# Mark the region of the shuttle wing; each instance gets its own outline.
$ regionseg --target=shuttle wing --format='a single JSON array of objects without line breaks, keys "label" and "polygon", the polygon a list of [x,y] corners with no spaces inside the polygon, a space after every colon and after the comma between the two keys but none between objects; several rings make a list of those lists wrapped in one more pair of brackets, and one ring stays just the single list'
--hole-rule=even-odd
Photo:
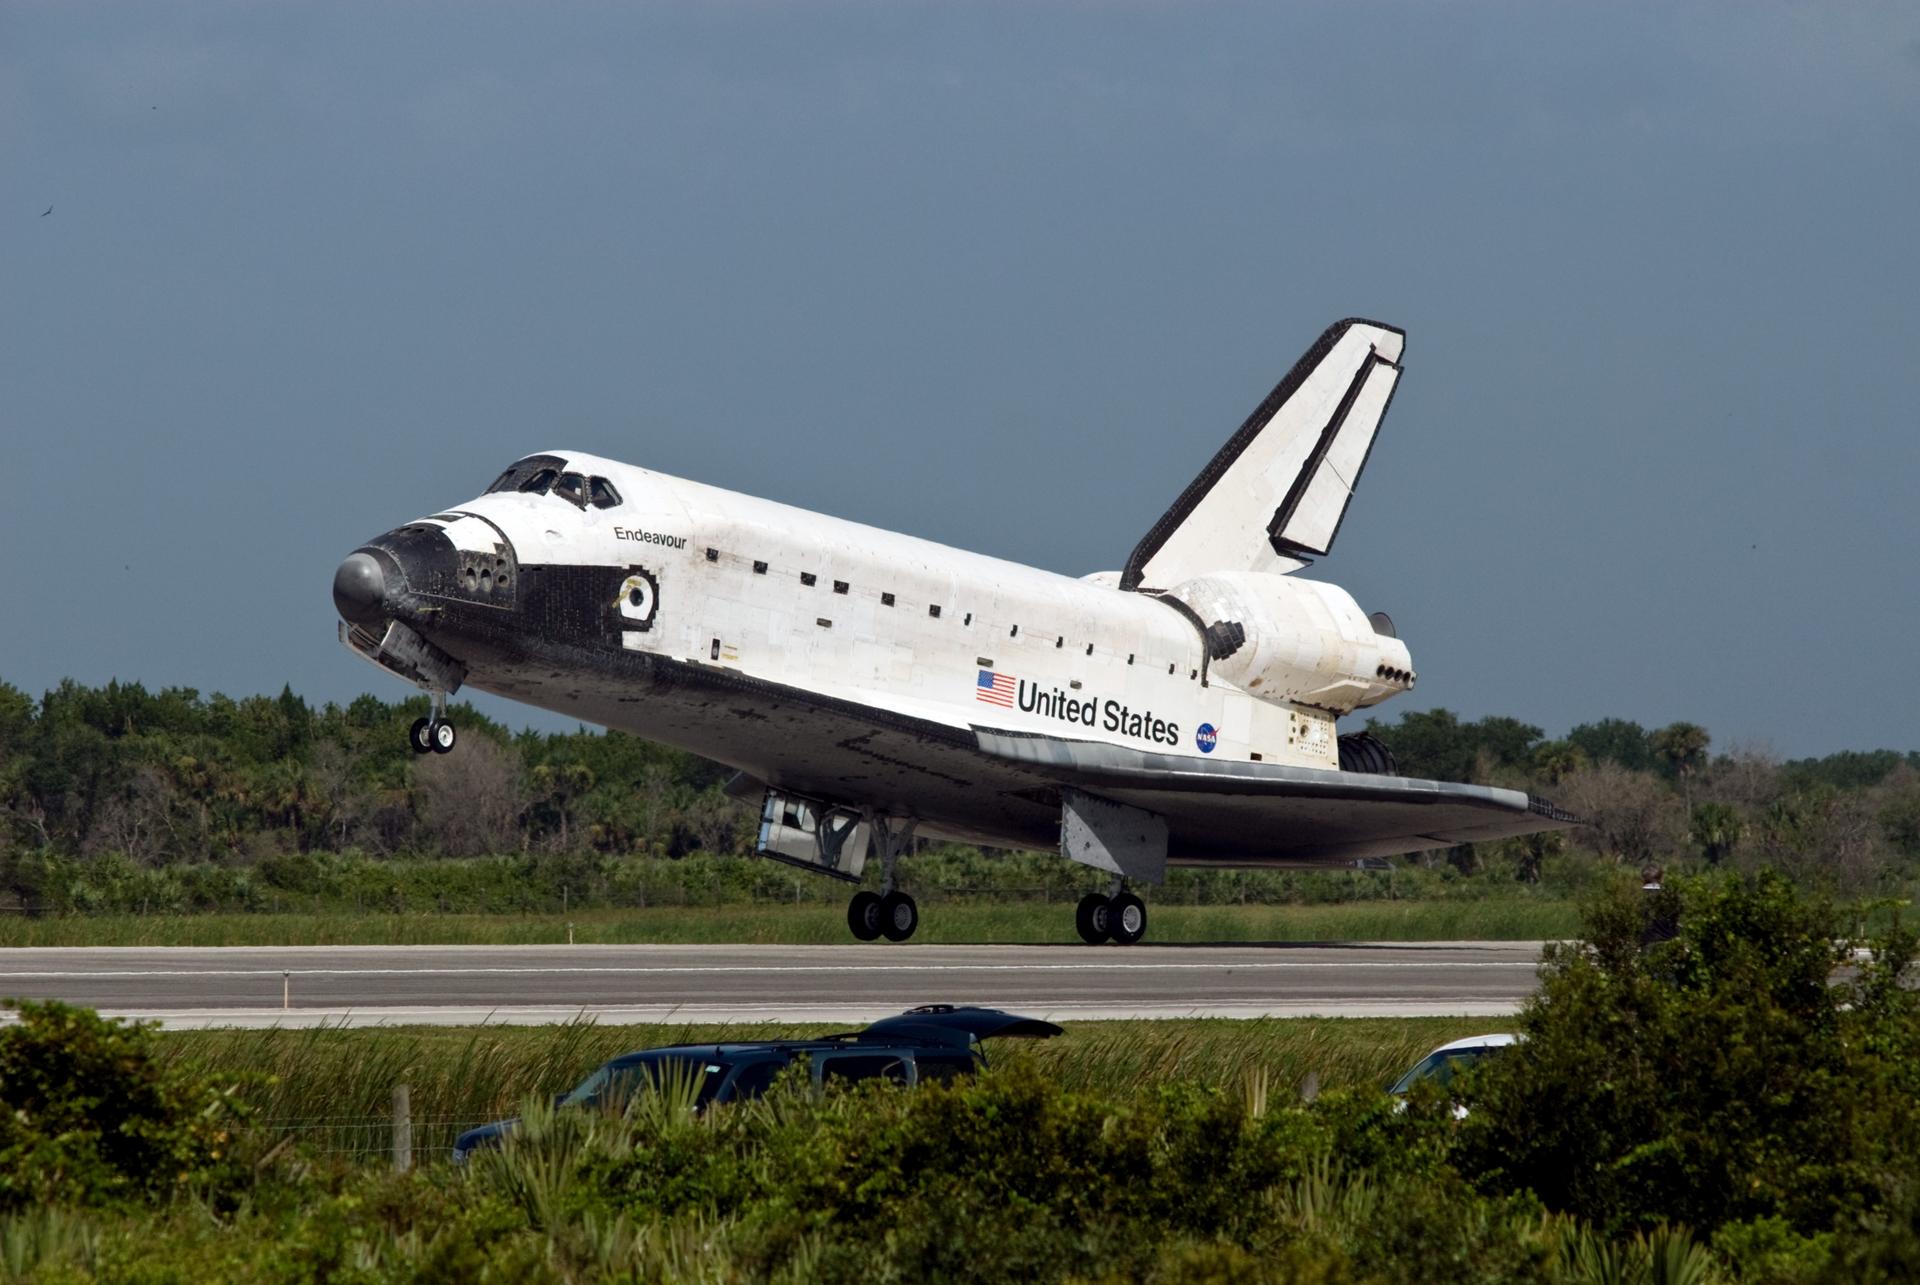
[{"label": "shuttle wing", "polygon": [[1133,550],[1122,573],[1121,588],[1161,592],[1201,574],[1232,570],[1291,572],[1330,550],[1400,375],[1405,332],[1380,323],[1351,318],[1332,325],[1309,349]]},{"label": "shuttle wing", "polygon": [[1080,741],[975,727],[978,746],[985,753],[1019,763],[1049,780],[1162,816],[1168,823],[1169,855],[1185,861],[1317,863],[1394,855],[1574,826],[1578,819],[1524,792],[1490,787],[1270,764],[1218,761],[1133,749],[1102,742]]}]

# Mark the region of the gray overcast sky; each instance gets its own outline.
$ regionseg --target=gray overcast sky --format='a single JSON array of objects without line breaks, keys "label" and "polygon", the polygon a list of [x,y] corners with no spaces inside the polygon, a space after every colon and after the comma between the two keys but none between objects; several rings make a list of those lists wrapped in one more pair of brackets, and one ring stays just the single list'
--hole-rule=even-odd
[{"label": "gray overcast sky", "polygon": [[[1916,373],[1920,368],[1920,6],[1543,4],[1353,4],[339,5],[7,3],[0,13],[0,439],[5,445],[0,676],[36,692],[66,676],[339,699],[388,684],[335,642],[331,571],[362,538],[475,495],[507,461],[537,448],[571,446],[1074,574],[1118,566],[1145,529],[1327,322],[1358,313],[1408,328],[1407,373],[1334,554],[1312,570],[1396,617],[1422,675],[1418,696],[1384,706],[1514,714],[1555,732],[1605,715],[1703,722],[1721,745],[1762,742],[1785,756],[1920,743]],[[488,701],[516,724],[542,716]]]}]

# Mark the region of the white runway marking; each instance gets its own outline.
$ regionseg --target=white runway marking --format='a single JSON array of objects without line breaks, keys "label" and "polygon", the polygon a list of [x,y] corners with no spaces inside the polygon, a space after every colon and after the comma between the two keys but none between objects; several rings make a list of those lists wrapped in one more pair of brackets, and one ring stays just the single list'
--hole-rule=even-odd
[{"label": "white runway marking", "polygon": [[[265,1007],[101,1010],[104,1017],[153,1022],[168,1030],[228,1028],[271,1029],[552,1025],[578,1021],[606,1025],[720,1025],[830,1023],[863,1024],[899,1013],[899,1007],[889,1005],[758,1003],[727,1005],[705,1003],[682,1005],[555,1006],[391,1006],[284,1010]],[[1448,1017],[1509,1018],[1518,1011],[1518,1003],[1466,1001],[1354,1001],[1334,999],[1265,1003],[1218,1003],[1197,999],[1190,1003],[1126,1004],[1045,1004],[1020,1006],[1023,1015],[1059,1022],[1107,1020],[1359,1018]],[[0,1013],[0,1026],[16,1020],[12,1013]]]},{"label": "white runway marking", "polygon": [[[851,971],[846,963],[809,965],[566,966],[373,968],[177,969],[42,971],[4,971],[0,977],[22,980],[121,979],[164,977],[278,977],[288,972],[301,976],[424,976],[618,974],[783,974]],[[1121,971],[1242,970],[1332,970],[1537,969],[1534,961],[1308,962],[1220,962],[1193,963],[919,964],[872,966],[887,973]]]}]

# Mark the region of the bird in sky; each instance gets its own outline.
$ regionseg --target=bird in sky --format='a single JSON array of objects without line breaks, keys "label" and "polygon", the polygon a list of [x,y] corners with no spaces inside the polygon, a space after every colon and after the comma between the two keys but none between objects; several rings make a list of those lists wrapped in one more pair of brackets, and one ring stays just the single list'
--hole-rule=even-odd
[{"label": "bird in sky", "polygon": [[54,207],[51,205],[44,211],[40,217],[45,217],[51,214]]}]

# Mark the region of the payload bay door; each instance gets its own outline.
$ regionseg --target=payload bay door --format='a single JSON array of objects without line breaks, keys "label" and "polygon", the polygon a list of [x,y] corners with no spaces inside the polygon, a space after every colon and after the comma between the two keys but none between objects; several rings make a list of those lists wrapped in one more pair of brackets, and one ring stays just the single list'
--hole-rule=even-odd
[{"label": "payload bay door", "polygon": [[1169,828],[1162,816],[1069,789],[1062,794],[1061,851],[1068,859],[1145,884],[1160,884],[1165,878]]}]

